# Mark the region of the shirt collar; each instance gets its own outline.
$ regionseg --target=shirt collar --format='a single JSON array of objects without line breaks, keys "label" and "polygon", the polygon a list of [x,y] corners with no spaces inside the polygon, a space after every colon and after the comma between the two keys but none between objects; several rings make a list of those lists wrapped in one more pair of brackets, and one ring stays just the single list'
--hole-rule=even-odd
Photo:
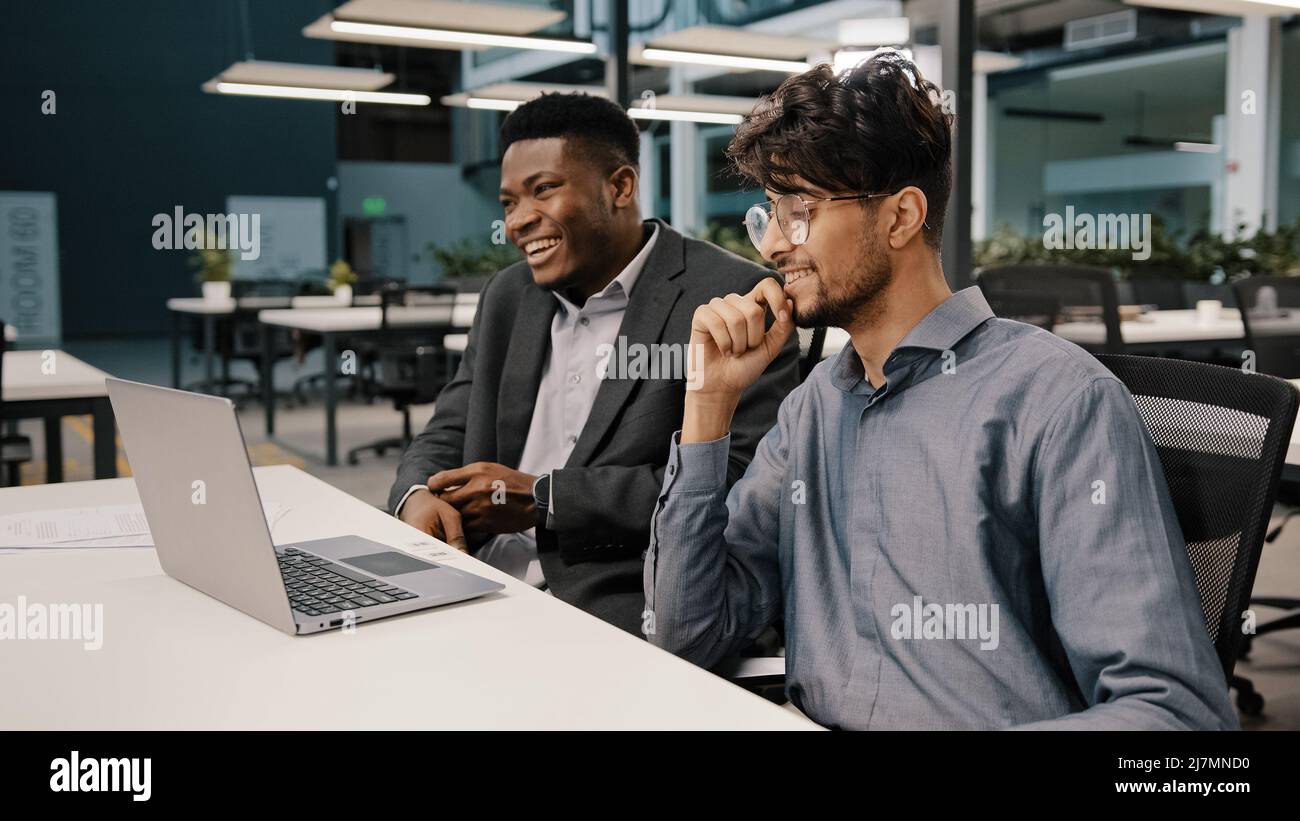
[{"label": "shirt collar", "polygon": [[[593,299],[613,296],[621,292],[624,298],[629,299],[633,289],[640,276],[657,240],[659,233],[659,226],[652,221],[644,224],[650,228],[650,233],[640,250],[617,276],[601,290],[588,299],[588,303]],[[557,291],[554,293],[562,309],[567,313],[575,312],[580,309]]]},{"label": "shirt collar", "polygon": [[[972,286],[953,294],[933,309],[905,335],[887,361],[884,370],[888,382],[893,382],[892,373],[905,364],[899,353],[905,349],[916,349],[942,352],[951,349],[980,325],[995,316],[978,286]],[[838,355],[831,371],[832,383],[841,390],[852,393],[872,394],[873,389],[866,380],[861,360],[850,341]]]},{"label": "shirt collar", "polygon": [[949,350],[982,323],[995,316],[978,286],[971,286],[952,295],[937,306],[904,336],[895,349],[918,348],[940,351]]}]

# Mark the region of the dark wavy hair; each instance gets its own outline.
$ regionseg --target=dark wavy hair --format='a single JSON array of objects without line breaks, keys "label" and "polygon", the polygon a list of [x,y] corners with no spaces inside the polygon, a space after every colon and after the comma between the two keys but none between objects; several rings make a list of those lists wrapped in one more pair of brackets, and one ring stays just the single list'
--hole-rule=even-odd
[{"label": "dark wavy hair", "polygon": [[581,142],[582,153],[570,156],[581,156],[597,162],[602,173],[609,173],[624,164],[639,167],[639,129],[623,109],[608,99],[583,93],[545,93],[519,106],[504,121],[500,130],[500,149],[503,154],[513,142],[530,139],[567,138],[566,152]]},{"label": "dark wavy hair", "polygon": [[776,193],[801,193],[796,176],[832,193],[894,193],[909,185],[919,188],[927,197],[928,209],[924,239],[931,248],[938,249],[951,185],[951,147],[953,116],[944,109],[939,88],[923,78],[914,64],[895,52],[884,52],[837,76],[825,63],[786,80],[770,95],[763,97],[739,126],[726,152],[738,172]]}]

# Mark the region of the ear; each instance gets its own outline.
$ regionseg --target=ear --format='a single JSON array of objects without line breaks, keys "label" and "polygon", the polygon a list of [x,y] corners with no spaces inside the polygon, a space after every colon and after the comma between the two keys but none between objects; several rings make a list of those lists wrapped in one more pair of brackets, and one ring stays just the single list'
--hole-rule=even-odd
[{"label": "ear", "polygon": [[634,202],[638,192],[639,178],[638,173],[635,168],[630,165],[621,165],[612,173],[606,182],[610,187],[614,208],[624,208]]},{"label": "ear", "polygon": [[925,224],[928,213],[928,203],[925,193],[915,186],[907,186],[895,195],[895,219],[888,231],[888,241],[892,250],[902,250],[920,233]]}]

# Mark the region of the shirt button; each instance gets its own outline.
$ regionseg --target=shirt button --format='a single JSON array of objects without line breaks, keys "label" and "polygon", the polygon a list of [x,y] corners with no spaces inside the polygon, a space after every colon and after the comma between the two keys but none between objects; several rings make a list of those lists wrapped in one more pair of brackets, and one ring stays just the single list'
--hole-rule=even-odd
[{"label": "shirt button", "polygon": [[584,326],[589,325],[590,319],[584,316],[579,319],[579,323]]},{"label": "shirt button", "polygon": [[576,443],[577,436],[571,435],[567,437],[567,443],[571,445]]},{"label": "shirt button", "polygon": [[570,379],[571,383],[576,384],[580,383],[581,379],[581,374],[573,374]]},{"label": "shirt button", "polygon": [[669,475],[673,475],[675,472],[675,466],[671,464],[667,466],[667,471]]}]

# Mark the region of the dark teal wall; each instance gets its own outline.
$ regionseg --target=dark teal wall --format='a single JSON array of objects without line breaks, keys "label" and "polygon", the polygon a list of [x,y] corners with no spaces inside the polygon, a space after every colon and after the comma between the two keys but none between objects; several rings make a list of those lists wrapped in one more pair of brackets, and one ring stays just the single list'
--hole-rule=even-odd
[{"label": "dark teal wall", "polygon": [[[237,0],[39,0],[0,0],[0,188],[57,192],[64,337],[163,332],[167,328],[166,297],[197,293],[184,252],[155,251],[151,244],[153,215],[181,205],[189,212],[224,212],[227,194],[318,196],[326,198],[330,249],[334,247],[334,198],[325,185],[335,171],[335,106],[327,103],[228,97],[202,93],[200,85],[244,55]],[[300,30],[334,5],[326,0],[250,0],[252,41],[260,60],[333,64],[333,43],[303,38]],[[57,93],[57,114],[41,114],[41,94],[47,88]]]}]

